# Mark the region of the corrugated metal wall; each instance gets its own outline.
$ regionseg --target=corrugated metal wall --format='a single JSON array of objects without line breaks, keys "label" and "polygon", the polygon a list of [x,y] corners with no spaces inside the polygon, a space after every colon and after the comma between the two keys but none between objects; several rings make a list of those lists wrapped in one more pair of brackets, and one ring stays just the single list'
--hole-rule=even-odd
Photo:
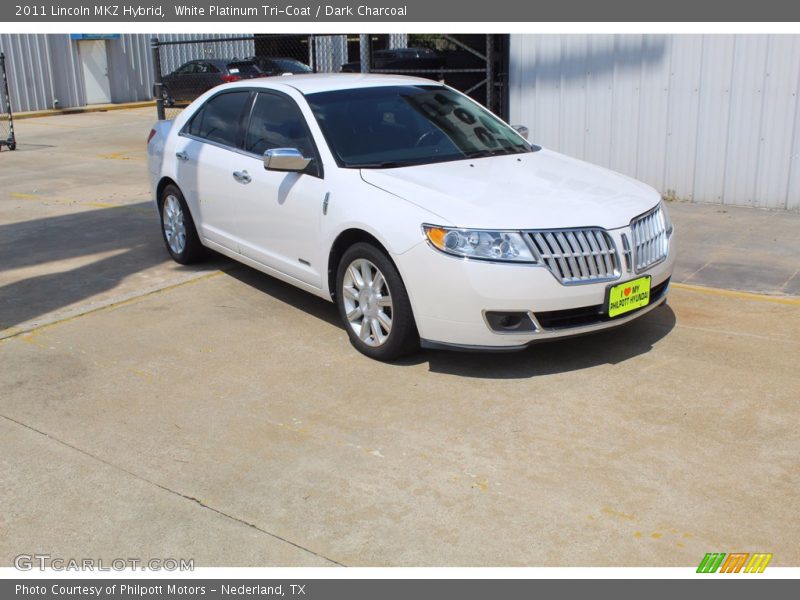
[{"label": "corrugated metal wall", "polygon": [[511,35],[509,84],[511,122],[530,126],[532,140],[555,150],[619,171],[647,182],[663,192],[694,201],[800,210],[800,35]]},{"label": "corrugated metal wall", "polygon": [[[12,107],[17,112],[64,107],[82,106],[86,103],[85,90],[80,60],[78,43],[65,34],[0,34],[0,49],[5,53]],[[107,40],[109,72],[112,102],[123,102],[150,99],[151,93],[149,35],[123,34],[119,39]]]},{"label": "corrugated metal wall", "polygon": [[[5,53],[12,107],[16,112],[50,109],[57,106],[62,108],[80,106],[86,104],[85,91],[78,42],[65,34],[0,34],[0,50]],[[107,40],[110,85],[112,102],[127,102],[152,99],[152,64],[149,44],[152,36],[145,34],[123,34],[117,39]],[[252,40],[214,43],[195,43],[177,46],[162,55],[164,59],[162,66],[165,72],[173,70],[188,60],[201,57],[243,57],[255,54]],[[222,34],[160,34],[159,40],[172,41],[198,39],[218,39],[226,36]]]},{"label": "corrugated metal wall", "polygon": [[[251,40],[240,40],[238,41],[229,41],[198,43],[190,43],[173,46],[166,52],[162,52],[162,72],[167,73],[171,72],[184,63],[190,60],[202,58],[243,58],[255,55],[255,43]],[[199,39],[218,39],[228,37],[245,37],[245,35],[237,36],[218,34],[159,34],[158,39],[163,42],[178,41],[189,41]],[[150,36],[144,36],[149,40]]]},{"label": "corrugated metal wall", "polygon": [[0,51],[5,53],[11,104],[15,111],[33,110],[40,107],[45,108],[51,105],[54,83],[50,57],[49,40],[47,35],[26,35],[0,34]]}]

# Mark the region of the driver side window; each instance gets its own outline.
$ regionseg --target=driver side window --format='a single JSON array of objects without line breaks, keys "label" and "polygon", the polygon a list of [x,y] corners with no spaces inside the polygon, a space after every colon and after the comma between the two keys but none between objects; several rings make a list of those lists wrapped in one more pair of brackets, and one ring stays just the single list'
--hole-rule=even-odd
[{"label": "driver side window", "polygon": [[306,122],[298,106],[290,99],[279,95],[260,92],[257,96],[245,136],[245,150],[262,156],[266,150],[280,148],[297,148],[305,157],[315,157],[315,149],[309,133]]}]

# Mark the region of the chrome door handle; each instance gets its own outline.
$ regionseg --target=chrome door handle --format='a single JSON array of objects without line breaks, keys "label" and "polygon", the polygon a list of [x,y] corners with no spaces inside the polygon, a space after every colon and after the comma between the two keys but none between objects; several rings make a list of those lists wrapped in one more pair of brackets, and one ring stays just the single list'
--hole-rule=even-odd
[{"label": "chrome door handle", "polygon": [[176,158],[177,158],[182,161],[188,161],[189,157],[187,153],[183,151],[180,151],[175,153]]},{"label": "chrome door handle", "polygon": [[251,182],[252,178],[251,177],[246,170],[244,171],[237,171],[233,172],[233,176],[236,181],[243,184],[247,184]]}]

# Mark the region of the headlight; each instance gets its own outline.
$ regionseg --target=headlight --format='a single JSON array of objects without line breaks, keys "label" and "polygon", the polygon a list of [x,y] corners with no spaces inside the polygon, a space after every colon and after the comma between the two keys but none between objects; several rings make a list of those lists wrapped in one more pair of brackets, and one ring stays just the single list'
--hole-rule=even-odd
[{"label": "headlight", "polygon": [[428,240],[436,248],[445,253],[466,258],[497,261],[519,262],[532,263],[537,261],[522,236],[519,232],[459,229],[427,225],[423,225],[423,229]]},{"label": "headlight", "polygon": [[666,207],[666,203],[662,200],[660,203],[660,209],[663,216],[664,221],[665,229],[667,236],[671,236],[674,230],[672,222],[670,218]]}]

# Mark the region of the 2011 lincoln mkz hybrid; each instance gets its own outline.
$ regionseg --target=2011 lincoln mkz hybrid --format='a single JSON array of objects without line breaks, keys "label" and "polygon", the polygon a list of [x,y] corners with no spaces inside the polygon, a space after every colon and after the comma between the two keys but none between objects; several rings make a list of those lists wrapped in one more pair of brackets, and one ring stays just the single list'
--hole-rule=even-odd
[{"label": "2011 lincoln mkz hybrid", "polygon": [[392,360],[421,346],[481,350],[516,350],[537,341],[591,332],[629,322],[664,303],[674,261],[673,228],[659,194],[647,185],[605,169],[528,143],[523,129],[511,127],[465,95],[431,80],[385,75],[311,74],[247,80],[217,87],[200,96],[173,121],[157,121],[148,140],[149,174],[168,252],[179,264],[198,261],[207,247],[335,303],[354,347],[375,360]]}]

